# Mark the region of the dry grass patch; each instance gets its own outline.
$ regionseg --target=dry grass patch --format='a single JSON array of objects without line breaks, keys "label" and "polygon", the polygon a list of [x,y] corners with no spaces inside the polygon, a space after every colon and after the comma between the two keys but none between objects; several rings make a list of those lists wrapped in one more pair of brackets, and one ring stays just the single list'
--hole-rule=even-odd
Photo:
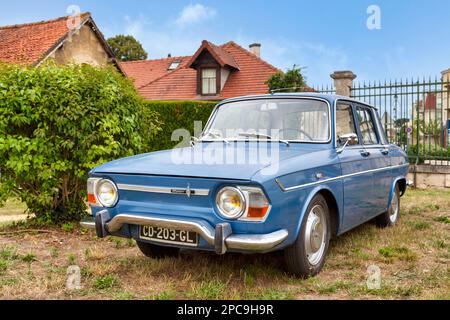
[{"label": "dry grass patch", "polygon": [[[251,255],[229,254],[220,257],[210,253],[185,251],[177,258],[168,258],[159,260],[146,258],[137,249],[134,241],[116,238],[96,239],[94,233],[80,230],[77,226],[68,225],[50,230],[49,234],[21,233],[0,236],[0,299],[136,299],[170,300],[175,299],[409,299],[450,299],[450,190],[410,190],[402,199],[402,215],[399,225],[390,229],[379,229],[372,223],[365,224],[333,241],[325,268],[321,274],[314,278],[304,280],[293,277],[285,272],[282,252],[265,255]],[[67,267],[75,263],[81,267],[82,291],[68,291],[65,287]],[[367,289],[368,266],[380,267],[382,282],[380,290]],[[13,232],[22,226],[8,229]]]}]

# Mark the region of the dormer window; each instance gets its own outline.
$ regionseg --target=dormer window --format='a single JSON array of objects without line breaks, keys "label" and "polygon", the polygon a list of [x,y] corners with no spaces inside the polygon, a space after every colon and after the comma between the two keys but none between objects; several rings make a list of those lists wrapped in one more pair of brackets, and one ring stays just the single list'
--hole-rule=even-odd
[{"label": "dormer window", "polygon": [[197,95],[206,99],[214,99],[221,95],[221,92],[224,88],[231,73],[236,72],[240,70],[233,56],[223,48],[215,45],[207,41],[203,41],[201,46],[186,65],[187,68],[191,68],[197,70]]},{"label": "dormer window", "polygon": [[168,69],[169,71],[176,70],[179,66],[181,63],[181,61],[177,60],[175,61],[173,61],[170,65]]},{"label": "dormer window", "polygon": [[217,93],[217,69],[215,68],[205,68],[201,70],[201,74],[202,80],[201,78],[202,91],[201,89],[202,95],[216,95]]}]

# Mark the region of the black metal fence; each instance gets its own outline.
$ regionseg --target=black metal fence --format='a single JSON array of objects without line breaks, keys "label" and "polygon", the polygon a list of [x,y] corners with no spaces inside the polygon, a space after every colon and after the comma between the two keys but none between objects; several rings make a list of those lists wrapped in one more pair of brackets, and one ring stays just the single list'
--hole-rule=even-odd
[{"label": "black metal fence", "polygon": [[[450,165],[450,82],[445,82],[437,78],[433,79],[413,79],[378,82],[358,83],[351,88],[351,97],[374,106],[378,109],[384,127],[390,142],[398,145],[408,152],[411,163],[420,163],[442,165]],[[336,89],[332,86],[314,88],[321,93],[334,94]]]}]

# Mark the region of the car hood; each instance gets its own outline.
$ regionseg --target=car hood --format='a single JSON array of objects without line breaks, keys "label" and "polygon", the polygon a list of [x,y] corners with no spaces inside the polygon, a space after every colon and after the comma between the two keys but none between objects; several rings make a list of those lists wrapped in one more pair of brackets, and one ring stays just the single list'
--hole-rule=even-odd
[{"label": "car hood", "polygon": [[[229,144],[221,143],[199,144],[192,148],[187,148],[164,151],[146,154],[122,159],[105,164],[98,167],[91,171],[91,174],[137,174],[167,176],[198,177],[237,180],[250,180],[258,172],[283,160],[304,154],[314,152],[309,147],[303,148],[291,145],[290,147],[282,144],[273,143],[265,144],[267,148],[262,153],[262,157],[254,156],[259,154],[261,148],[258,144],[244,143]],[[238,160],[237,155],[243,156],[243,154],[247,155],[246,160]],[[249,161],[250,155],[259,158],[253,161]],[[235,159],[231,161],[225,159]]]}]

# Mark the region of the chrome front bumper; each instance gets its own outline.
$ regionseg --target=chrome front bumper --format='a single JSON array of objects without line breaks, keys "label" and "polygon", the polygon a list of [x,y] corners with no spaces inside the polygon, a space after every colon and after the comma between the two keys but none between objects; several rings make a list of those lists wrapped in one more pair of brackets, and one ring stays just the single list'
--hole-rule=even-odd
[{"label": "chrome front bumper", "polygon": [[[120,214],[109,220],[107,211],[102,211],[97,214],[96,222],[92,221],[84,221],[80,224],[85,228],[96,229],[99,236],[104,236],[101,231],[104,230],[109,234],[117,232],[125,225],[137,225],[141,226],[148,225],[159,227],[190,231],[198,233],[207,243],[214,247],[217,254],[225,254],[227,250],[238,250],[254,252],[265,252],[274,248],[285,241],[288,236],[288,230],[281,230],[268,234],[233,234],[229,223],[218,224],[214,229],[209,223],[200,220],[196,221],[191,221],[169,218],[163,218],[133,215],[131,214]],[[102,218],[102,214],[107,216]]]}]

